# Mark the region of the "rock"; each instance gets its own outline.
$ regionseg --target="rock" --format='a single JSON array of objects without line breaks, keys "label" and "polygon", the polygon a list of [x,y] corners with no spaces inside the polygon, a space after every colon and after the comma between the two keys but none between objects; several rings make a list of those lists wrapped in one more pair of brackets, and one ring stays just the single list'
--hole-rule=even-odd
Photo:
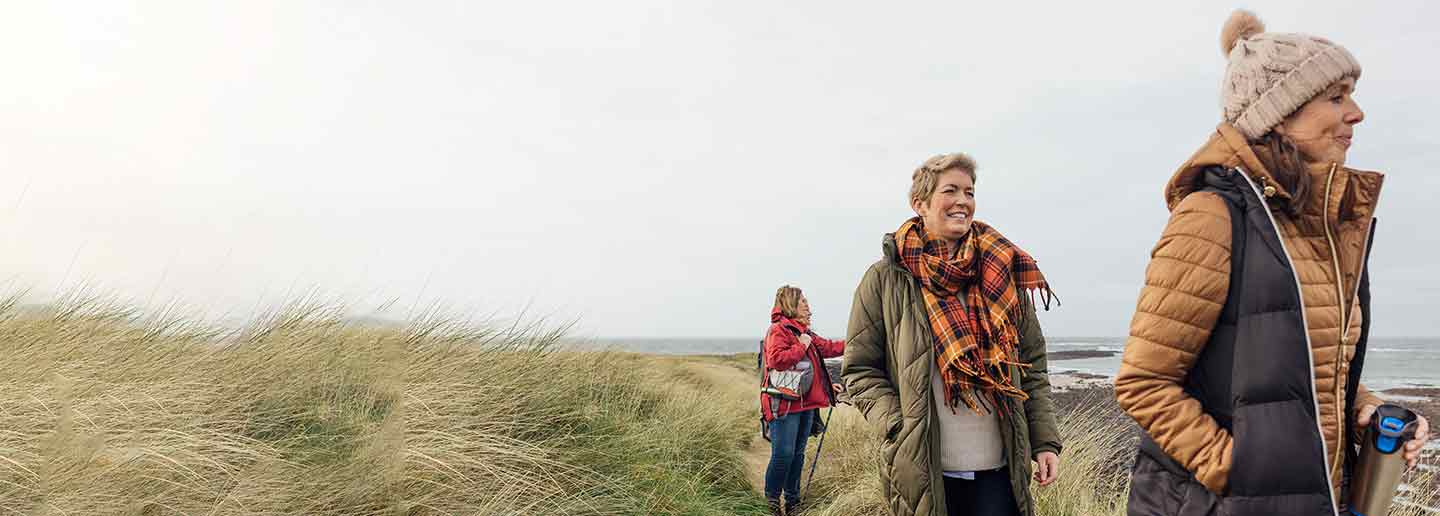
[{"label": "rock", "polygon": [[1047,353],[1047,358],[1051,361],[1058,361],[1078,359],[1099,358],[1107,358],[1119,354],[1115,351],[1093,350],[1065,350],[1063,351],[1051,351]]}]

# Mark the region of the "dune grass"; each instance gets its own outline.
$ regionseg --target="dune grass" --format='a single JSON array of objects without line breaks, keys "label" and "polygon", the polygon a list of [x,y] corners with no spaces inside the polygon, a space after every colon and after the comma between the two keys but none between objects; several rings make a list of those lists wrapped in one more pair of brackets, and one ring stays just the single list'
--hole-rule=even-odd
[{"label": "dune grass", "polygon": [[[564,349],[559,344],[564,331],[537,324],[501,326],[463,323],[428,314],[402,325],[351,324],[336,306],[303,301],[285,306],[239,330],[220,330],[168,312],[146,315],[102,299],[73,295],[43,310],[19,309],[17,296],[0,300],[0,514],[168,515],[295,514],[342,515],[765,515],[764,503],[748,482],[743,454],[755,434],[755,398],[750,385],[730,385],[754,373],[754,354],[684,359]],[[1066,445],[1062,478],[1054,485],[1035,489],[1037,515],[1122,515],[1132,448],[1125,422],[1098,408],[1111,401],[1104,396],[1063,407],[1061,426]],[[804,515],[884,515],[879,492],[878,437],[852,407],[839,407],[834,416]],[[1437,505],[1435,489],[1420,486],[1406,494],[1417,505]],[[1391,513],[1408,516],[1431,514],[1407,504]],[[1436,485],[1419,472],[1406,480],[1413,486]]]},{"label": "dune grass", "polygon": [[18,310],[14,296],[0,305],[0,514],[130,514],[535,515],[763,514],[763,505],[746,483],[740,451],[754,430],[749,400],[716,400],[702,381],[671,373],[665,361],[624,353],[566,351],[556,345],[563,332],[540,327],[468,325],[429,315],[395,327],[347,324],[339,308],[311,302],[292,303],[238,331],[221,331],[166,314],[150,317],[96,298],[72,297],[44,310]]}]

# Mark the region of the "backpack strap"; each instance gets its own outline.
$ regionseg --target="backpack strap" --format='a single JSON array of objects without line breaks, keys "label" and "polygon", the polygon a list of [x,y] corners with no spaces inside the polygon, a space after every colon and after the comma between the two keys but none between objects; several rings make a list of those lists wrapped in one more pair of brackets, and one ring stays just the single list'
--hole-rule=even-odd
[{"label": "backpack strap", "polygon": [[[759,349],[757,355],[757,364],[759,384],[759,388],[763,391],[767,385],[768,381],[767,375],[768,367],[765,361],[765,350],[766,338],[768,338],[768,329],[766,336],[760,340]],[[772,407],[772,414],[775,412]]]},{"label": "backpack strap", "polygon": [[[765,337],[760,340],[759,349],[757,355],[757,366],[759,378],[759,386],[762,391],[767,385],[768,379],[767,377],[768,367],[764,360],[766,339],[769,333],[768,327]],[[777,397],[768,395],[763,399],[768,399],[770,407],[770,411],[773,416],[779,417],[780,401]],[[768,424],[764,418],[763,412],[760,417],[762,435],[769,441],[768,430]],[[793,331],[796,329],[785,326]]]}]

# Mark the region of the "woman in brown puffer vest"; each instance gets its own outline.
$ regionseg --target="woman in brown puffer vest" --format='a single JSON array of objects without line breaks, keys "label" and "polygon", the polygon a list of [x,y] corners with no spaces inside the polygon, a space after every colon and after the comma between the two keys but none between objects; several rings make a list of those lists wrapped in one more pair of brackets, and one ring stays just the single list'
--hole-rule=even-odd
[{"label": "woman in brown puffer vest", "polygon": [[[1225,514],[1230,515],[1335,515],[1343,508],[1354,451],[1354,429],[1365,424],[1381,400],[1358,383],[1370,324],[1367,258],[1383,175],[1344,167],[1347,151],[1363,113],[1351,97],[1361,69],[1349,51],[1324,39],[1307,35],[1266,33],[1254,14],[1237,10],[1222,30],[1222,48],[1230,61],[1222,89],[1224,119],[1206,144],[1175,173],[1164,194],[1172,215],[1152,255],[1115,386],[1118,402],[1145,431],[1133,471],[1128,512],[1133,515]],[[1405,452],[1413,466],[1428,429],[1422,420],[1419,436]]]}]

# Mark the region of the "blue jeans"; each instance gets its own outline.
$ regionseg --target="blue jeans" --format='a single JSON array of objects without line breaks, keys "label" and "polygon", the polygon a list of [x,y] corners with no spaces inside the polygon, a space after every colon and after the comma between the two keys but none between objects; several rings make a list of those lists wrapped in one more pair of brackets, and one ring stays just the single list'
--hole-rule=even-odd
[{"label": "blue jeans", "polygon": [[770,423],[771,455],[765,476],[764,496],[770,500],[779,500],[783,490],[787,502],[796,503],[800,501],[800,482],[804,467],[804,456],[812,424],[814,411],[806,411],[798,413],[792,413],[776,419]]}]

